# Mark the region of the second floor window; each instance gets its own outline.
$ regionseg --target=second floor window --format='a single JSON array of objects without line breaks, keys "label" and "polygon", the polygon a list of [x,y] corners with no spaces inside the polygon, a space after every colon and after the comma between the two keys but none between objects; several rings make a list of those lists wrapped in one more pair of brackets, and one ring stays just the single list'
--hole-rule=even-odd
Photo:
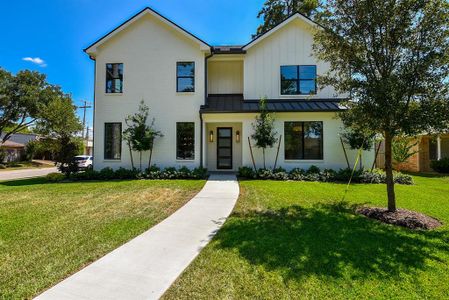
[{"label": "second floor window", "polygon": [[193,62],[177,62],[177,92],[194,92],[195,90],[195,63]]},{"label": "second floor window", "polygon": [[281,95],[305,95],[316,94],[316,66],[312,65],[291,65],[289,66],[281,66]]},{"label": "second floor window", "polygon": [[121,63],[109,63],[107,64],[106,65],[106,93],[122,93],[123,91],[123,64]]},{"label": "second floor window", "polygon": [[105,123],[104,146],[104,159],[113,160],[121,160],[121,153],[122,131],[122,123]]}]

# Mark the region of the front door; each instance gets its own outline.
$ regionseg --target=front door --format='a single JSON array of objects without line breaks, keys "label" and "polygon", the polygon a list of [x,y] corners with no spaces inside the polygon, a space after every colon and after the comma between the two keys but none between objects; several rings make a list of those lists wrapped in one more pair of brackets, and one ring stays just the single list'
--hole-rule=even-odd
[{"label": "front door", "polygon": [[232,169],[233,167],[232,160],[233,162],[232,155],[232,127],[218,127],[217,130],[217,169]]}]

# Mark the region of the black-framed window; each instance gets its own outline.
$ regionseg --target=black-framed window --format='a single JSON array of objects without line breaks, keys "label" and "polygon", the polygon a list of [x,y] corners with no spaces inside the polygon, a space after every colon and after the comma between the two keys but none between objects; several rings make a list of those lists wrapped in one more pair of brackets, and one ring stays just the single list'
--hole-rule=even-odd
[{"label": "black-framed window", "polygon": [[314,159],[319,160],[323,159],[323,122],[318,121],[314,122],[284,122],[284,134],[285,138],[284,143],[284,156],[286,160],[301,160]]},{"label": "black-framed window", "polygon": [[122,128],[122,123],[105,123],[105,130],[104,153],[104,159],[117,160],[121,160]]},{"label": "black-framed window", "polygon": [[195,122],[177,122],[176,125],[176,160],[194,160],[195,156]]},{"label": "black-framed window", "polygon": [[317,89],[316,82],[317,73],[317,69],[315,65],[291,65],[287,66],[281,66],[280,70],[281,74],[281,95],[305,95],[316,94]]},{"label": "black-framed window", "polygon": [[195,63],[193,62],[177,62],[177,92],[194,92],[195,90]]},{"label": "black-framed window", "polygon": [[106,66],[106,93],[122,93],[123,91],[123,63],[107,63]]}]

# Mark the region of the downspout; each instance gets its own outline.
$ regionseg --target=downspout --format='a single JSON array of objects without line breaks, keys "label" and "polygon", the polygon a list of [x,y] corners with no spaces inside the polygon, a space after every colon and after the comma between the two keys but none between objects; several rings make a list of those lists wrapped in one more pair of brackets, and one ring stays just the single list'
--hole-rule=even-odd
[{"label": "downspout", "polygon": [[[208,91],[208,59],[212,57],[214,54],[212,46],[211,49],[211,54],[206,56],[205,58],[204,71],[205,77],[205,81],[204,92],[205,90],[204,99],[204,105],[207,105]],[[200,108],[199,114],[200,116],[200,137],[201,135],[200,142],[200,167],[202,168],[204,167],[203,162],[203,154],[204,156],[203,149],[204,144],[203,127],[204,129],[203,116]]]}]

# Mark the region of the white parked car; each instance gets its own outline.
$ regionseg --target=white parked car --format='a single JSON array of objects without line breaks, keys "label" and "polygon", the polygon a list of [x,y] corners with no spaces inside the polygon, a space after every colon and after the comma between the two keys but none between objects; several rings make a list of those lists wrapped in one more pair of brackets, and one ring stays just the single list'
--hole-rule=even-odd
[{"label": "white parked car", "polygon": [[84,155],[74,156],[74,161],[77,162],[79,168],[82,169],[89,169],[93,167],[93,158],[92,156]]}]

